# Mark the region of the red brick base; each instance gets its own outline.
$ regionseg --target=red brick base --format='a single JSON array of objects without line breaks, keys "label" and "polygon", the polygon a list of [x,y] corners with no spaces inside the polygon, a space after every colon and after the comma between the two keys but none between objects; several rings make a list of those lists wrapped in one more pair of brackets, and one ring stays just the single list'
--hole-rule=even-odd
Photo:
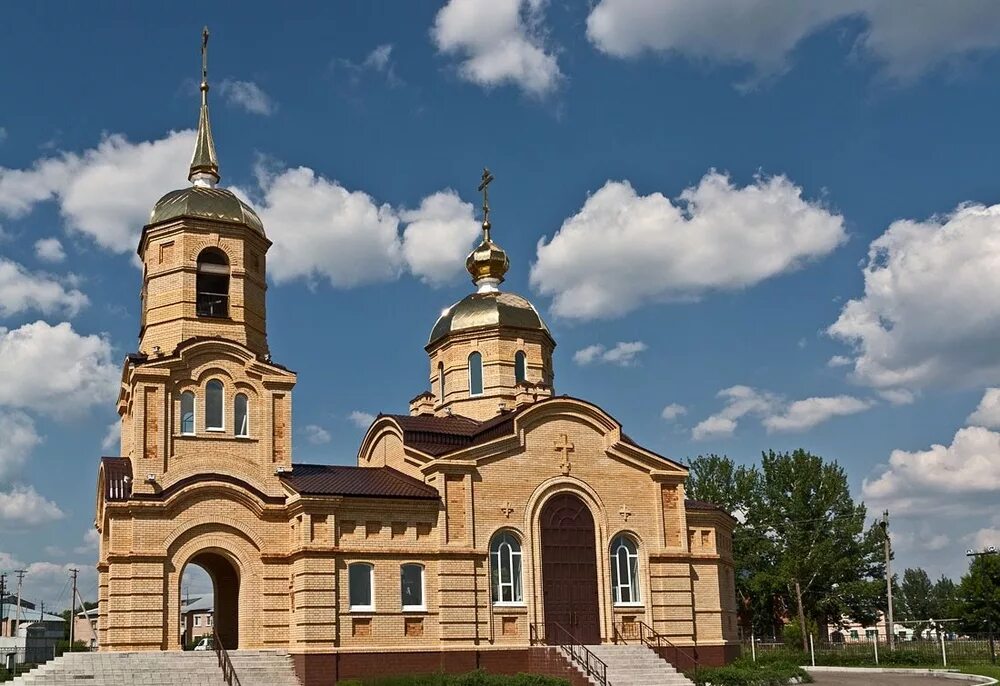
[{"label": "red brick base", "polygon": [[[333,686],[341,680],[417,674],[450,673],[464,673],[479,669],[492,673],[513,674],[524,672],[546,674],[568,679],[573,686],[586,686],[587,682],[564,657],[551,648],[534,647],[518,649],[485,651],[469,650],[413,652],[330,653],[292,654],[296,674],[305,686]],[[740,645],[698,646],[697,659],[702,666],[714,666],[726,664],[740,655]],[[672,649],[664,648],[660,655],[680,670],[691,668],[694,663],[679,652],[675,655]],[[693,649],[683,649],[693,657]]]}]

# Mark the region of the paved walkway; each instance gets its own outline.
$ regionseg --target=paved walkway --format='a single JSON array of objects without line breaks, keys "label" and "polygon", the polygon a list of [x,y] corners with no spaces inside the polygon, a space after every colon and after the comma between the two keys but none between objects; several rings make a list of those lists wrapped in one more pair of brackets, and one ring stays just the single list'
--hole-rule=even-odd
[{"label": "paved walkway", "polygon": [[813,674],[815,686],[960,686],[965,685],[972,686],[978,682],[972,681],[948,679],[931,676],[922,676],[903,674],[894,674],[835,672],[818,672]]}]

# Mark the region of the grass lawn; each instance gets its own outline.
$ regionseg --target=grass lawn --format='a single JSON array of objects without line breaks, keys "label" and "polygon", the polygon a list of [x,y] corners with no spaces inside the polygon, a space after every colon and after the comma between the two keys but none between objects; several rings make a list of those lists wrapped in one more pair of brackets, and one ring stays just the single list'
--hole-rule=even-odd
[{"label": "grass lawn", "polygon": [[987,676],[1000,679],[1000,666],[988,665],[982,665],[980,666],[964,666],[960,668],[961,672],[969,674]]}]

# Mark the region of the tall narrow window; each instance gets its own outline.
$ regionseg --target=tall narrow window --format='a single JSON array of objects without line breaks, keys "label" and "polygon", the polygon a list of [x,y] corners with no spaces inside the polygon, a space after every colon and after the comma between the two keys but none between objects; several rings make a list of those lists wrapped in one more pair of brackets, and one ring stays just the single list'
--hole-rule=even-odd
[{"label": "tall narrow window", "polygon": [[220,431],[224,430],[224,401],[223,396],[224,390],[222,382],[216,379],[208,381],[206,386],[205,409],[205,428],[210,431]]},{"label": "tall narrow window", "polygon": [[515,356],[515,383],[521,383],[526,381],[526,357],[524,351],[518,351]]},{"label": "tall narrow window", "polygon": [[523,602],[522,584],[521,580],[522,556],[520,543],[514,535],[508,532],[502,532],[494,535],[490,545],[492,600],[494,604],[514,604]]},{"label": "tall narrow window", "polygon": [[469,383],[469,391],[471,395],[481,395],[483,392],[483,376],[482,355],[478,352],[473,352],[468,359]]},{"label": "tall narrow window", "polygon": [[228,317],[229,285],[230,278],[229,262],[225,253],[216,248],[207,248],[199,254],[197,264],[196,288],[197,292],[196,310],[198,316],[223,318]]},{"label": "tall narrow window", "polygon": [[611,542],[611,576],[615,605],[634,605],[640,602],[637,546],[633,540],[624,535],[618,535]]},{"label": "tall narrow window", "polygon": [[443,363],[438,363],[438,399],[439,403],[443,403],[445,400],[445,384],[444,367]]},{"label": "tall narrow window", "polygon": [[401,585],[401,606],[403,611],[425,610],[424,597],[424,569],[422,565],[416,564],[405,564],[400,567]]},{"label": "tall narrow window", "polygon": [[374,577],[374,570],[373,565],[366,563],[353,563],[348,566],[349,584],[349,605],[351,611],[374,611],[373,595]]},{"label": "tall narrow window", "polygon": [[249,436],[249,412],[248,399],[247,395],[240,393],[235,396],[234,405],[234,430],[236,436],[246,437]]},{"label": "tall narrow window", "polygon": [[186,391],[181,394],[180,401],[180,411],[181,423],[180,430],[183,435],[195,435],[195,397],[194,392]]}]

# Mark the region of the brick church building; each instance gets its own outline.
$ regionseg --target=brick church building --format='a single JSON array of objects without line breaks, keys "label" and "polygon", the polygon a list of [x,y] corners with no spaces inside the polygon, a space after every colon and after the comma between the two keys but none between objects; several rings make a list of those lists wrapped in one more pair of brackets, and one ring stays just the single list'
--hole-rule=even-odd
[{"label": "brick church building", "polygon": [[617,419],[590,401],[554,393],[553,336],[530,301],[500,288],[510,262],[493,237],[484,199],[483,238],[466,263],[476,290],[446,310],[432,327],[426,347],[428,386],[411,401],[408,412],[379,414],[361,442],[354,467],[293,463],[292,395],[297,375],[273,359],[267,343],[266,256],[271,243],[255,210],[222,187],[209,118],[204,77],[197,141],[187,187],[167,194],[155,204],[137,249],[143,266],[138,351],[125,358],[117,407],[121,422],[121,456],[101,458],[95,519],[99,534],[99,643],[103,651],[138,651],[179,649],[182,575],[187,564],[201,565],[213,579],[216,633],[226,647],[288,650],[307,685],[375,673],[529,669],[530,646],[569,635],[586,644],[608,643],[643,626],[708,665],[730,660],[738,651],[731,536],[735,520],[714,505],[685,499],[686,467],[631,440]]}]

